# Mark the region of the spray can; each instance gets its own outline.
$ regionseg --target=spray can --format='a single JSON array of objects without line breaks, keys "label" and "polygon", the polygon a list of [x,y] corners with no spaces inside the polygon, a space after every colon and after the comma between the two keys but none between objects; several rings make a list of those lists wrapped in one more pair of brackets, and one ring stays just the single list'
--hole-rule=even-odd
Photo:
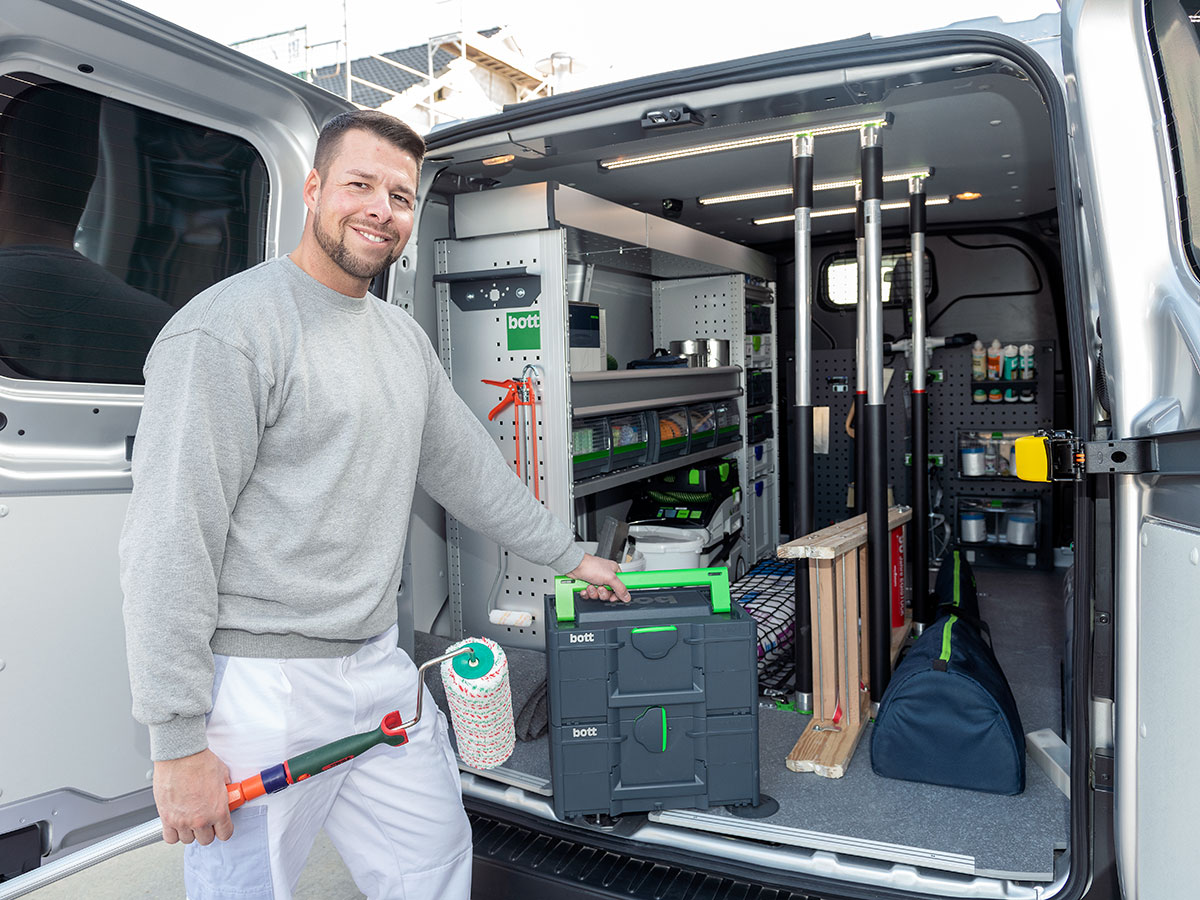
[{"label": "spray can", "polygon": [[995,338],[987,350],[986,358],[987,380],[1000,380],[1001,374],[1001,366],[1002,350],[1000,341]]},{"label": "spray can", "polygon": [[986,354],[982,341],[976,340],[973,345],[971,359],[972,381],[983,381],[987,379]]},{"label": "spray can", "polygon": [[1018,347],[1014,344],[1009,344],[1004,347],[1003,369],[1002,379],[1008,381],[1019,379],[1021,375],[1020,368],[1020,360],[1018,356]]},{"label": "spray can", "polygon": [[1035,362],[1034,355],[1035,349],[1033,345],[1028,343],[1020,346],[1019,350],[1020,356],[1020,371],[1022,380],[1032,380],[1035,376]]}]

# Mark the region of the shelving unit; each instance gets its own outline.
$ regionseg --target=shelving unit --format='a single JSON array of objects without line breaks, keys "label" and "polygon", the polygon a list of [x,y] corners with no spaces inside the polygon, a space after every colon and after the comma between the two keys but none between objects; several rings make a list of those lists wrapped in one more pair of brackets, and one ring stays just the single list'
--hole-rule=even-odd
[{"label": "shelving unit", "polygon": [[[741,438],[664,460],[654,458],[648,446],[643,463],[582,478],[574,470],[573,423],[591,419],[606,422],[619,415],[640,413],[658,424],[653,411],[711,403],[714,418],[720,404],[736,403],[743,434],[747,425],[745,366],[741,366],[746,295],[769,296],[775,264],[766,254],[556,184],[546,183],[454,196],[450,238],[435,243],[440,355],[455,388],[510,461],[522,460],[518,474],[533,488],[535,479],[542,503],[562,520],[584,524],[586,503],[616,495],[648,477],[726,456],[738,458],[743,498],[754,493],[746,447]],[[708,369],[692,368],[570,372],[567,270],[576,263],[633,274],[649,287],[655,347],[679,339],[703,336],[730,339],[732,365]],[[448,516],[447,539],[451,610],[455,633],[488,634],[517,647],[543,647],[541,613],[555,573],[513,556]],[[525,421],[525,447],[515,447],[512,406],[490,422],[485,418],[504,392],[482,382],[517,379],[533,374],[537,404],[537,469],[533,472],[530,422]],[[717,330],[677,317],[666,328],[660,318],[662,304],[695,289],[697,282],[718,285],[732,299]],[[490,624],[487,612],[492,608],[526,610],[535,616],[531,626],[511,629]],[[771,515],[759,515],[778,531],[778,498]],[[769,460],[772,475],[778,469],[773,454]],[[776,420],[773,403],[765,414]]]}]

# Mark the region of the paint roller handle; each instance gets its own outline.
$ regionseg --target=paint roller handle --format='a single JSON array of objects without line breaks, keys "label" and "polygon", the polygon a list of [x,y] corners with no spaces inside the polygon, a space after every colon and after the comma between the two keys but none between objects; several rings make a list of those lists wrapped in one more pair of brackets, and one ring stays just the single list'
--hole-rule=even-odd
[{"label": "paint roller handle", "polygon": [[237,783],[227,784],[229,807],[232,811],[256,797],[282,790],[292,784],[349,761],[372,747],[381,744],[400,746],[408,742],[405,724],[397,710],[384,717],[379,727],[370,731],[336,740],[291,758],[284,763],[262,770],[259,774]]}]

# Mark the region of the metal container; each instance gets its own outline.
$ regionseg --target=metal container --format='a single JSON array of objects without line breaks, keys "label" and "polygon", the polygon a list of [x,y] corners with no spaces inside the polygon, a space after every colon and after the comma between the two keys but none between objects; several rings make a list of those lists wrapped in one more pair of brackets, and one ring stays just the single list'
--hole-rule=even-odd
[{"label": "metal container", "polygon": [[671,354],[687,359],[689,367],[720,367],[729,365],[729,341],[724,339],[716,339],[698,338],[696,339],[670,342],[669,347]]}]

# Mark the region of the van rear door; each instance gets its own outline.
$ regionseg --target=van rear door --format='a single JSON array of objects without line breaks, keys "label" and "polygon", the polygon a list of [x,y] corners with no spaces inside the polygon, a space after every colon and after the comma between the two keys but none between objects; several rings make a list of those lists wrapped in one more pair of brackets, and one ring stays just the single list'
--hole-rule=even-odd
[{"label": "van rear door", "polygon": [[[1200,87],[1194,75],[1200,68],[1195,28],[1176,0],[1152,0],[1148,3],[1064,3],[1063,47],[1084,240],[1080,265],[1090,303],[1089,326],[1100,325],[1113,439],[1167,440],[1182,457],[1200,461],[1200,154]],[[1160,457],[1159,472],[1113,475],[1116,656],[1115,723],[1097,722],[1093,737],[1115,734],[1115,834],[1120,878],[1127,898],[1178,897],[1194,895],[1194,817],[1200,802],[1200,781],[1190,776],[1200,735],[1200,668],[1195,663],[1200,622],[1200,479]],[[1093,759],[1093,783],[1104,784],[1105,747]],[[1091,360],[1096,370],[1098,343],[1092,334]]]},{"label": "van rear door", "polygon": [[141,404],[141,364],[157,330],[192,294],[297,243],[305,212],[298,187],[307,173],[319,124],[349,106],[337,97],[121,3],[98,0],[26,0],[6,5],[0,20],[0,608],[0,702],[4,723],[0,747],[0,840],[35,837],[44,856],[152,817],[148,737],[131,717],[116,547],[131,487],[130,460]]}]

